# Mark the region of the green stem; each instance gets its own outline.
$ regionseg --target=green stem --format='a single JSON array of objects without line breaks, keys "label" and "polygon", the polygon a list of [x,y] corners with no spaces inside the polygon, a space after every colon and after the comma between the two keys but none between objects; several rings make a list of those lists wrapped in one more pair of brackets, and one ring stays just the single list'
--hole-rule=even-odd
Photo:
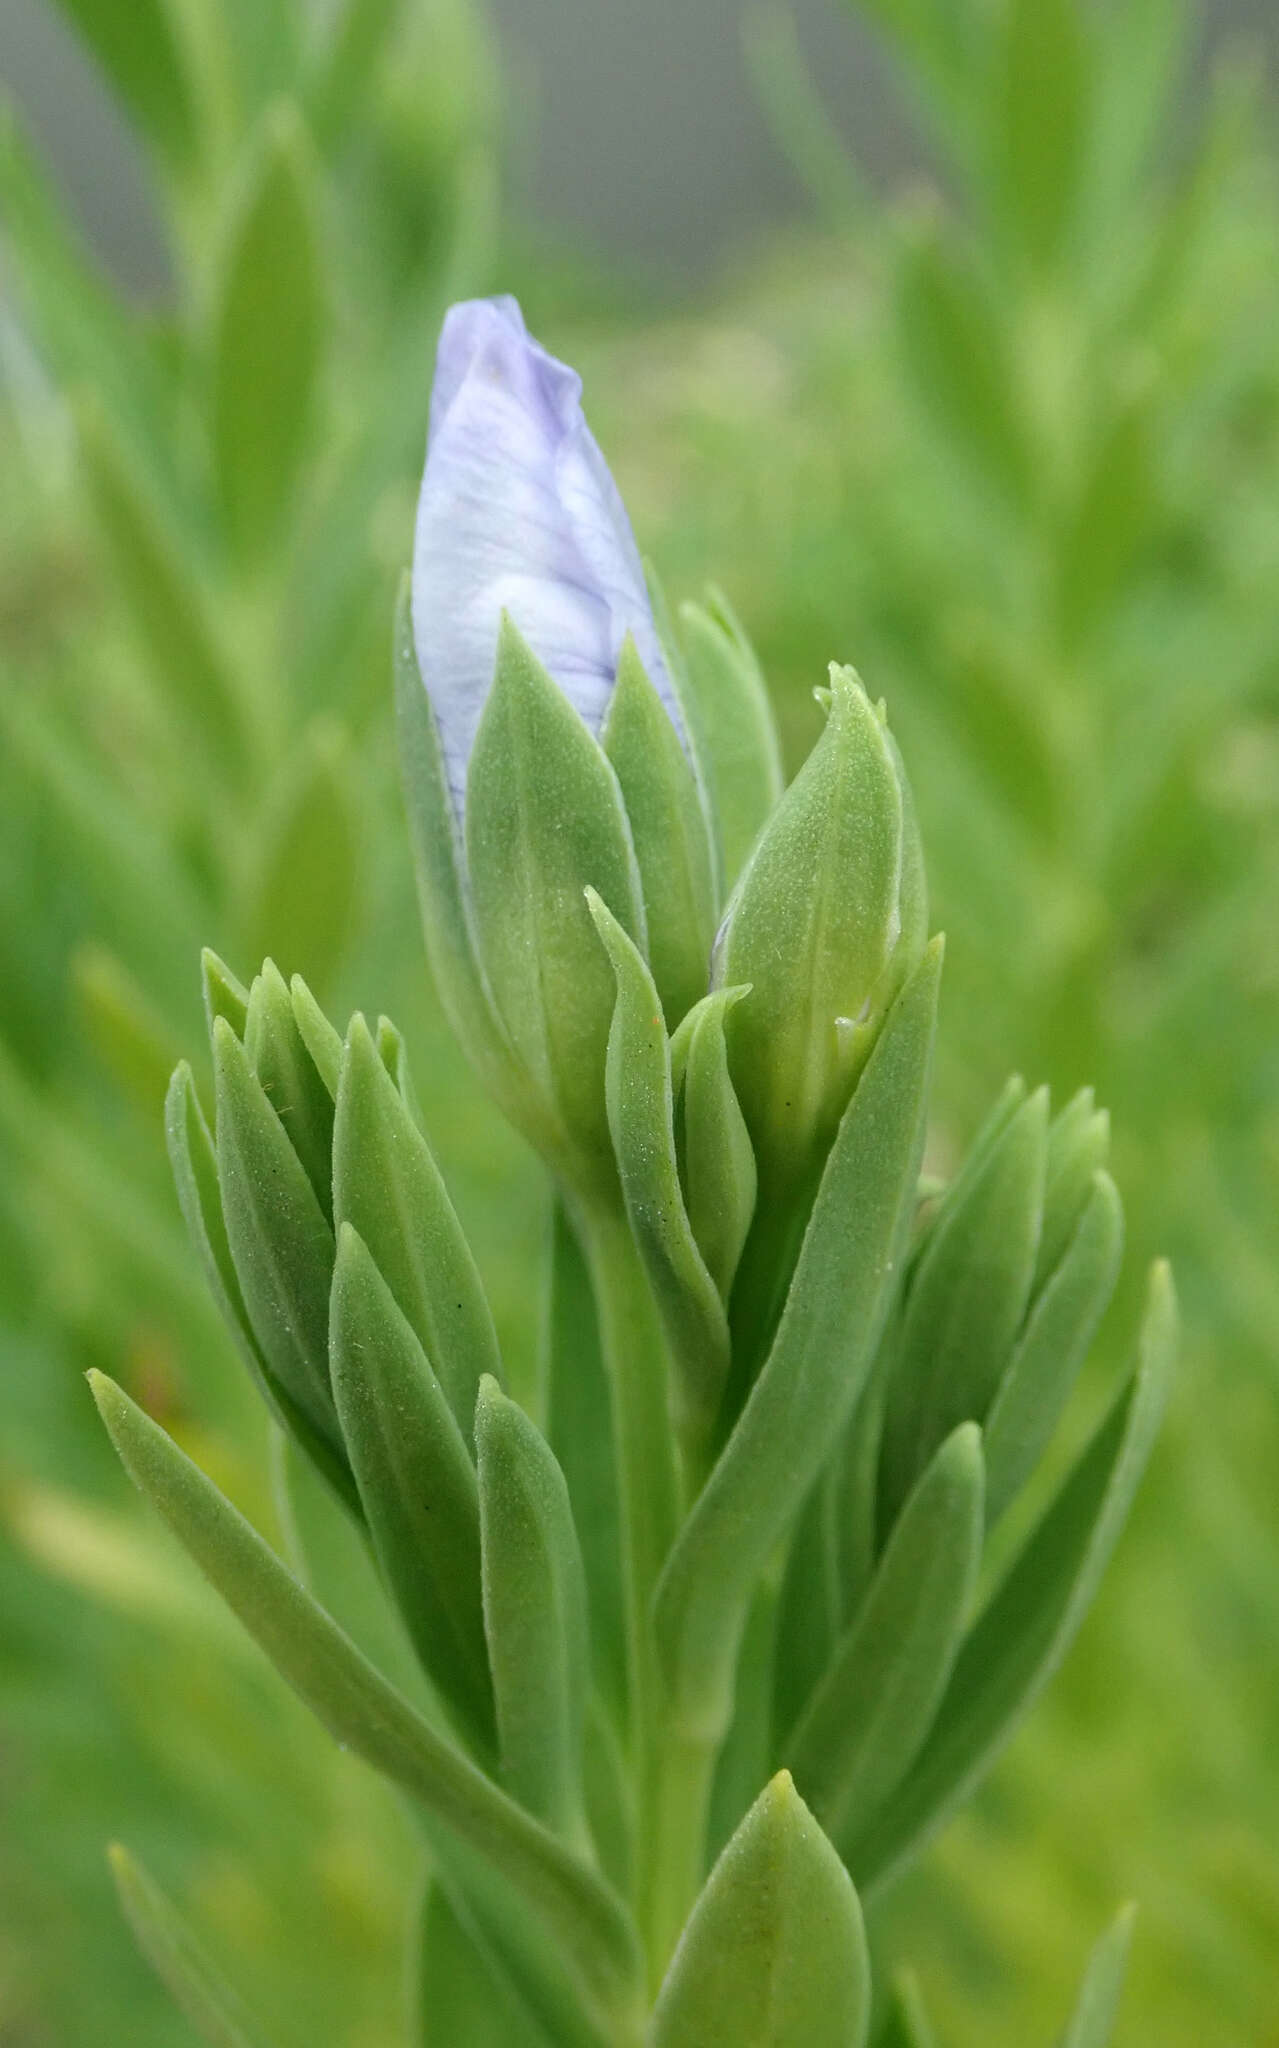
[{"label": "green stem", "polygon": [[648,1818],[648,1884],[643,1921],[651,1997],[655,1996],[702,1884],[706,1854],[707,1827],[717,1746],[699,1737],[689,1737],[668,1722],[660,1736],[659,1768]]}]

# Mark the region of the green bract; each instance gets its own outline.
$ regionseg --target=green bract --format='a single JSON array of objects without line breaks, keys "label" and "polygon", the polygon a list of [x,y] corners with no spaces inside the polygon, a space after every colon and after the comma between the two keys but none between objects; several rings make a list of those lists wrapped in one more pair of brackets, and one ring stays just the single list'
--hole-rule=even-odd
[{"label": "green bract", "polygon": [[[285,1475],[321,1474],[306,1515],[337,1518],[404,1641],[378,1670],[324,1609],[322,1571],[302,1586],[206,1477],[110,1382],[94,1388],[125,1465],[284,1675],[330,1728],[400,1789],[418,1817],[429,1872],[417,1925],[417,2040],[474,2048],[865,2048],[871,1969],[859,1902],[914,1857],[999,1749],[1071,1643],[1126,1515],[1161,1413],[1176,1334],[1171,1282],[1156,1268],[1134,1367],[1037,1515],[1014,1517],[995,1573],[987,1533],[1039,1474],[1118,1272],[1123,1217],[1106,1165],[1108,1124],[1085,1090],[1054,1117],[1046,1091],[1009,1083],[948,1186],[922,1181],[943,946],[927,939],[922,859],[906,775],[885,718],[849,669],[832,669],[825,732],[784,795],[758,669],[719,599],[669,654],[679,725],[629,641],[597,736],[507,621],[461,792],[452,787],[403,616],[395,651],[406,786],[427,939],[441,997],[480,1072],[555,1175],[542,1381],[524,1404],[509,1395],[482,1280],[422,1128],[401,1036],[386,1019],[335,1030],[305,985],[267,963],[247,989],[211,954],[203,965],[212,1054],[212,1124],[185,1065],[170,1086],[166,1125],[181,1207],[216,1300],[286,1442]],[[118,1879],[145,1946],[209,2040],[236,2044],[263,2038],[150,1879],[122,1858]],[[1127,1921],[1097,1951],[1065,2041],[1102,2048],[1117,1997]],[[886,2041],[921,2048],[931,2040],[917,1988],[903,1978],[885,2010]]]}]

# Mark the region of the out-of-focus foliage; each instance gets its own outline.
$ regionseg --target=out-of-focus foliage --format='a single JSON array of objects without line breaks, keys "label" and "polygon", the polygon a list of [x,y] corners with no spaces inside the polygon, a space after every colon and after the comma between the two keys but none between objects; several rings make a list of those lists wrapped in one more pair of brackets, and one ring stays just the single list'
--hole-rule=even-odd
[{"label": "out-of-focus foliage", "polygon": [[933,1928],[950,2024],[1029,2038],[1066,1961],[1062,1932],[1128,1891],[1142,1898],[1131,2023],[1163,2041],[1255,2042],[1274,2014],[1279,1943],[1279,1796],[1263,1761],[1279,1670],[1273,1476],[1278,1452],[1279,1261],[1274,1256],[1279,1143],[1275,1050],[1279,611],[1279,166],[1257,77],[1236,63],[1196,90],[1199,18],[1168,0],[910,7],[866,4],[890,51],[937,176],[889,207],[869,196],[779,17],[757,30],[757,70],[771,111],[832,232],[702,316],[585,356],[588,385],[635,517],[670,584],[684,590],[713,573],[739,601],[797,753],[814,722],[806,691],[820,662],[851,657],[888,704],[916,787],[939,923],[950,935],[938,1151],[966,1130],[1014,1046],[1031,1076],[1065,1089],[1090,1079],[1112,1112],[1136,1251],[1171,1249],[1186,1292],[1191,1356],[1137,1532],[1066,1683],[899,1915],[919,1958],[919,1912]]},{"label": "out-of-focus foliage", "polygon": [[[174,2016],[123,1935],[101,1856],[117,1831],[153,1855],[254,1969],[283,2039],[386,2040],[399,2024],[394,1956],[412,1864],[395,1811],[237,1648],[187,1575],[137,1538],[132,1508],[85,1412],[84,1369],[110,1365],[192,1441],[188,1413],[209,1417],[206,1455],[271,1517],[261,1429],[187,1251],[163,1153],[162,1104],[167,1068],[198,1027],[200,944],[307,970],[320,988],[408,985],[401,1013],[422,1015],[423,986],[385,713],[391,596],[411,518],[430,359],[443,306],[489,279],[496,219],[493,68],[473,11],[456,0],[346,0],[322,10],[288,0],[189,8],[171,0],[66,0],[65,7],[148,155],[173,279],[162,305],[131,305],[94,263],[15,112],[0,110],[0,1080],[0,1350],[5,1420],[0,1463],[0,1710],[5,1758],[0,1798],[0,2035],[16,2043],[172,2042]],[[481,1241],[507,1151],[469,1159]]]}]

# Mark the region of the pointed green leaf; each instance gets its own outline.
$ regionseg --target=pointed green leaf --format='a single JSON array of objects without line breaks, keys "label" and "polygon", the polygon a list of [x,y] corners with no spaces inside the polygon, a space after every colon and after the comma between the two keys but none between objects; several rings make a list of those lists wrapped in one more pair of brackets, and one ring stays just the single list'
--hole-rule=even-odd
[{"label": "pointed green leaf", "polygon": [[1108,2048],[1121,1996],[1136,1908],[1129,1904],[1123,1908],[1112,1925],[1097,1944],[1090,1957],[1073,2015],[1061,2039],[1060,2048]]},{"label": "pointed green leaf", "polygon": [[716,917],[710,843],[696,778],[671,717],[648,676],[628,634],[619,659],[615,684],[601,736],[601,746],[616,771],[631,832],[643,890],[650,968],[671,1028],[707,990]]},{"label": "pointed green leaf", "polygon": [[1119,1195],[1108,1175],[1099,1171],[1069,1246],[1036,1301],[989,1412],[986,1425],[987,1517],[992,1523],[1021,1488],[1049,1442],[1115,1286],[1122,1254],[1123,1214]]},{"label": "pointed green leaf", "polygon": [[218,283],[213,355],[213,440],[216,478],[227,539],[244,562],[253,563],[278,542],[294,503],[311,423],[322,346],[325,304],[312,169],[296,111],[281,105],[268,118],[237,201]]},{"label": "pointed green leaf", "polygon": [[357,765],[349,735],[333,721],[321,718],[293,744],[272,786],[266,792],[256,841],[243,883],[241,919],[245,950],[254,958],[278,952],[322,992],[332,985],[360,926],[364,883],[364,851],[368,830]]},{"label": "pointed green leaf", "polygon": [[267,2036],[208,1956],[188,1926],[144,1868],[118,1843],[109,1850],[110,1865],[120,1901],[142,1951],[200,2037],[213,2048],[268,2048]]},{"label": "pointed green leaf", "polygon": [[903,1779],[929,1732],[954,1665],[977,1580],[984,1532],[982,1442],[976,1424],[962,1424],[942,1445],[905,1505],[858,1617],[837,1646],[828,1669],[783,1751],[812,1809],[837,1839],[863,1824]]},{"label": "pointed green leaf", "polygon": [[247,718],[228,651],[220,642],[208,593],[174,537],[172,515],[166,516],[135,463],[129,459],[94,401],[82,406],[78,415],[79,447],[91,500],[110,550],[118,584],[163,703],[222,782],[238,784],[252,765]]},{"label": "pointed green leaf", "polygon": [[566,1478],[583,1554],[589,1594],[590,1636],[596,1664],[596,1681],[609,1708],[620,1715],[626,1698],[626,1648],[624,1639],[620,1528],[611,1392],[601,1348],[595,1300],[585,1260],[562,1201],[553,1201],[549,1255],[550,1271],[544,1345],[544,1380],[546,1387],[546,1434]]},{"label": "pointed green leaf", "polygon": [[1109,1150],[1109,1118],[1106,1112],[1096,1110],[1091,1087],[1080,1090],[1053,1121],[1049,1131],[1045,1186],[1043,1224],[1032,1292],[1036,1293],[1055,1269],[1076,1231],[1083,1209],[1093,1194],[1096,1174],[1105,1167]]},{"label": "pointed green leaf", "polygon": [[784,785],[779,745],[768,696],[758,663],[738,620],[720,591],[710,590],[705,607],[687,604],[680,611],[684,657],[682,697],[715,821],[720,855],[720,898],[731,890],[763,825],[782,796]]},{"label": "pointed green leaf", "polygon": [[729,1334],[723,1304],[693,1236],[680,1183],[674,1135],[670,1049],[657,990],[638,950],[593,890],[588,893],[589,908],[616,976],[616,1002],[607,1053],[607,1102],[610,1127],[627,1213],[662,1319],[674,1367],[671,1390],[675,1429],[693,1459],[699,1458],[710,1435],[729,1368]]},{"label": "pointed green leaf", "polygon": [[502,1022],[550,1114],[560,1122],[576,1154],[596,1172],[611,1157],[604,1094],[605,1055],[615,996],[613,974],[596,937],[584,896],[592,886],[632,938],[643,939],[644,926],[639,884],[616,776],[577,714],[508,620],[503,621],[494,682],[480,724],[468,770],[466,816],[467,859],[481,953]]},{"label": "pointed green leaf", "polygon": [[790,1735],[826,1670],[842,1627],[842,1590],[840,1579],[838,1472],[829,1460],[804,1503],[793,1533],[777,1602],[776,1637],[772,1692],[774,1740],[769,1751],[769,1766],[779,1759],[791,1763]]},{"label": "pointed green leaf", "polygon": [[737,1648],[753,1589],[768,1559],[816,1478],[865,1381],[911,1224],[924,1136],[942,952],[934,940],[891,1011],[839,1127],[819,1188],[774,1345],[729,1441],[681,1532],[658,1587],[656,1614],[659,1646],[679,1713],[690,1728],[716,1738],[728,1723]]},{"label": "pointed green leaf", "polygon": [[393,637],[393,667],[402,787],[428,958],[439,996],[454,1032],[499,1102],[519,1124],[520,1080],[512,1049],[497,1017],[478,955],[460,826],[446,777],[435,718],[418,667],[412,629],[410,576],[405,571],[398,594]]},{"label": "pointed green leaf", "polygon": [[682,1066],[682,1089],[678,1114],[683,1141],[682,1158],[689,1220],[696,1244],[726,1304],[755,1209],[758,1175],[751,1140],[730,1075],[725,1030],[725,1014],[748,990],[722,989],[699,1005]]},{"label": "pointed green leaf", "polygon": [[477,1392],[482,1376],[502,1377],[496,1334],[477,1268],[426,1140],[379,1052],[362,1015],[351,1021],[342,1055],[333,1150],[335,1221],[355,1226],[396,1303],[417,1336],[467,1443],[472,1440]]},{"label": "pointed green leaf", "polygon": [[242,1040],[247,1059],[305,1170],[323,1213],[333,1222],[332,1163],[334,1102],[318,1071],[298,1027],[289,990],[273,961],[268,958],[252,985]]},{"label": "pointed green leaf", "polygon": [[792,1176],[806,1168],[811,1147],[837,1123],[853,1079],[847,1035],[874,1006],[901,931],[903,796],[882,720],[852,670],[831,667],[831,709],[823,735],[770,818],[738,883],[716,946],[714,984],[750,984],[752,994],[732,1011],[728,1029],[731,1070],[764,1178]]},{"label": "pointed green leaf", "polygon": [[638,1957],[633,1927],[615,1896],[576,1856],[498,1788],[450,1742],[434,1730],[368,1663],[219,1490],[115,1384],[95,1371],[89,1378],[100,1412],[126,1469],[283,1676],[334,1736],[426,1807],[464,1845],[505,1876],[574,1969],[585,2012],[608,2026],[636,2013]]},{"label": "pointed green leaf", "polygon": [[881,1883],[920,1850],[978,1779],[1059,1665],[1086,1614],[1122,1527],[1148,1457],[1165,1404],[1176,1346],[1176,1305],[1168,1268],[1160,1263],[1153,1270],[1136,1368],[1018,1556],[963,1647],[934,1728],[906,1781],[863,1836],[840,1844],[846,1860],[864,1888]]},{"label": "pointed green leaf", "polygon": [[326,1016],[307,985],[300,975],[294,974],[290,981],[289,990],[295,1023],[308,1052],[329,1096],[336,1102],[340,1073],[343,1044],[341,1036]]},{"label": "pointed green leaf", "polygon": [[870,2021],[870,1966],[860,1908],[850,1880],[829,1843],[784,1771],[764,1790],[719,1858],[693,1911],[661,1990],[653,2022],[652,2048],[862,2048]]},{"label": "pointed green leaf", "polygon": [[1048,1091],[1040,1090],[1013,1114],[990,1149],[980,1173],[944,1198],[908,1286],[902,1327],[888,1388],[880,1479],[881,1534],[886,1535],[899,1508],[942,1440],[963,1420],[983,1421],[1001,1380],[1026,1311],[1040,1238],[1048,1127]]},{"label": "pointed green leaf", "polygon": [[339,1420],[381,1569],[424,1667],[474,1739],[491,1750],[494,1730],[493,1701],[482,1615],[480,1526],[476,1479],[469,1451],[426,1355],[356,1230],[342,1222],[333,1277],[329,1364]]},{"label": "pointed green leaf", "polygon": [[304,1169],[279,1118],[250,1067],[245,1050],[225,1019],[216,1019],[213,1034],[218,1175],[228,1243],[254,1337],[273,1374],[318,1432],[339,1443],[328,1380],[328,1301],[334,1257],[334,1236]]},{"label": "pointed green leaf", "polygon": [[205,947],[201,954],[202,989],[207,1027],[211,1037],[217,1017],[224,1018],[238,1038],[243,1039],[247,1021],[249,991],[211,948]]},{"label": "pointed green leaf", "polygon": [[1008,335],[974,268],[960,262],[934,225],[919,229],[903,263],[898,286],[902,360],[921,402],[949,439],[957,455],[1003,499],[1020,509],[1034,496],[1034,473],[1030,441]]},{"label": "pointed green leaf", "polygon": [[184,1062],[174,1071],[165,1105],[166,1142],[182,1215],[204,1270],[206,1282],[264,1400],[285,1431],[301,1446],[349,1511],[360,1517],[358,1497],[343,1453],[336,1446],[332,1435],[317,1429],[276,1377],[259,1346],[246,1309],[227,1238],[213,1142],[199,1104],[190,1067]]},{"label": "pointed green leaf", "polygon": [[589,1676],[589,1649],[586,1588],[580,1548],[564,1477],[547,1442],[522,1410],[488,1377],[481,1384],[475,1422],[483,1578],[484,1618],[496,1705],[500,1755],[505,1782],[514,1796],[555,1831],[586,1852],[590,1843],[583,1798],[583,1743]]}]

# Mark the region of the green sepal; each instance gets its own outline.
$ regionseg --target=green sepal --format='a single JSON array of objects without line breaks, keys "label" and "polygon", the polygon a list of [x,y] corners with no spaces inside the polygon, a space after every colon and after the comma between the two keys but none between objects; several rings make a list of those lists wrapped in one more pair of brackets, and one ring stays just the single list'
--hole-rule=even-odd
[{"label": "green sepal", "polygon": [[660,1992],[652,2027],[652,2048],[863,2048],[870,2022],[870,1964],[860,1906],[846,1870],[784,1771],[766,1787],[722,1853],[696,1903]]},{"label": "green sepal", "polygon": [[343,1043],[341,1035],[332,1024],[301,976],[294,973],[289,984],[290,997],[295,1023],[318,1074],[331,1099],[336,1101],[340,1073]]},{"label": "green sepal", "polygon": [[117,1893],[140,1949],[197,2033],[212,2048],[269,2048],[267,2035],[211,1959],[185,1921],[147,1871],[118,1843],[107,1852]]},{"label": "green sepal", "polygon": [[924,1137],[942,956],[942,941],[934,940],[891,1010],[832,1144],[773,1346],[725,1449],[679,1535],[658,1587],[655,1616],[659,1648],[679,1716],[690,1731],[717,1739],[730,1718],[733,1674],[741,1631],[755,1584],[831,1451],[867,1376],[913,1216]]},{"label": "green sepal", "polygon": [[397,1305],[418,1338],[466,1442],[472,1442],[476,1398],[483,1375],[503,1378],[498,1343],[479,1273],[431,1151],[362,1015],[351,1020],[342,1052],[332,1156],[335,1225],[354,1225]]},{"label": "green sepal", "polygon": [[328,1379],[328,1302],[334,1258],[334,1235],[289,1137],[250,1066],[245,1049],[225,1019],[218,1018],[213,1031],[218,1177],[229,1246],[254,1337],[274,1376],[312,1424],[336,1446],[340,1443]]},{"label": "green sepal", "polygon": [[556,1131],[556,1150],[575,1181],[613,1179],[603,1078],[614,1005],[614,980],[586,907],[585,890],[593,887],[631,938],[642,943],[645,931],[639,878],[616,776],[582,721],[508,618],[503,617],[494,676],[468,768],[465,834],[467,859],[480,952],[499,1014],[540,1102],[542,1119]]},{"label": "green sepal", "polygon": [[339,1226],[330,1323],[330,1367],[337,1412],[379,1564],[423,1666],[472,1739],[489,1755],[494,1745],[494,1711],[482,1612],[480,1521],[476,1477],[469,1450],[429,1361],[365,1245],[349,1221]]},{"label": "green sepal", "polygon": [[671,1354],[671,1398],[675,1431],[694,1466],[700,1464],[711,1436],[729,1367],[729,1334],[724,1305],[694,1237],[681,1186],[675,1141],[670,1047],[657,991],[641,953],[593,889],[587,903],[616,978],[616,1000],[607,1049],[606,1109],[629,1222],[660,1313]]},{"label": "green sepal", "polygon": [[1026,1312],[1039,1244],[1047,1150],[1048,1096],[1042,1088],[1014,1111],[990,1147],[980,1171],[944,1196],[909,1282],[897,1352],[887,1389],[879,1501],[881,1538],[886,1536],[900,1507],[942,1440],[963,1420],[983,1422],[1003,1376]]},{"label": "green sepal", "polygon": [[294,109],[281,105],[268,116],[239,194],[216,289],[212,389],[214,471],[225,531],[232,549],[245,563],[253,563],[278,542],[295,497],[310,427],[322,345],[325,308],[320,245],[316,227],[312,169],[300,122]]},{"label": "green sepal", "polygon": [[683,660],[678,675],[692,743],[715,819],[721,901],[731,890],[758,835],[782,795],[784,784],[779,742],[760,666],[741,626],[723,594],[714,587],[707,592],[705,607],[687,603],[680,608]]},{"label": "green sepal", "polygon": [[639,1998],[639,1956],[633,1923],[615,1895],[579,1858],[511,1799],[430,1724],[375,1670],[220,1491],[114,1382],[94,1371],[88,1377],[100,1412],[126,1470],[284,1678],[334,1737],[411,1796],[516,1891],[574,1971],[584,2011],[607,2028],[634,2018]]},{"label": "green sepal", "polygon": [[825,730],[804,766],[770,817],[736,886],[717,944],[712,978],[715,985],[750,984],[753,994],[733,1012],[728,1033],[732,1072],[763,1176],[785,1182],[803,1177],[815,1148],[830,1139],[875,1030],[901,926],[903,801],[897,766],[880,716],[852,671],[832,666],[830,710]]},{"label": "green sepal", "polygon": [[980,1567],[984,1526],[981,1432],[966,1422],[943,1443],[905,1505],[858,1616],[837,1646],[829,1667],[783,1750],[785,1760],[822,1825],[838,1839],[863,1824],[904,1778],[932,1726],[960,1646]]},{"label": "green sepal", "polygon": [[1108,2048],[1120,2002],[1136,1909],[1129,1904],[1123,1907],[1110,1927],[1097,1943],[1089,1959],[1073,2013],[1059,2043],[1059,2048]]},{"label": "green sepal", "polygon": [[987,1518],[992,1524],[1018,1492],[1048,1445],[1118,1278],[1123,1242],[1123,1213],[1120,1197],[1108,1174],[1096,1172],[1091,1194],[1077,1220],[1073,1237],[1033,1305],[986,1420]]},{"label": "green sepal", "polygon": [[582,1549],[588,1587],[591,1637],[597,1686],[608,1708],[619,1718],[625,1710],[628,1657],[624,1635],[620,1522],[611,1391],[601,1344],[595,1298],[584,1256],[563,1202],[554,1197],[549,1229],[547,1294],[543,1346],[546,1434],[565,1476]]},{"label": "green sepal", "polygon": [[361,1510],[349,1467],[332,1434],[317,1429],[275,1375],[260,1348],[245,1305],[227,1237],[213,1141],[197,1097],[190,1067],[183,1061],[174,1072],[165,1104],[166,1143],[183,1220],[203,1266],[207,1284],[262,1396],[282,1427],[295,1439],[348,1510],[359,1519]]},{"label": "green sepal", "polygon": [[565,1480],[551,1449],[533,1423],[490,1377],[480,1387],[475,1420],[485,1627],[496,1708],[499,1750],[504,1780],[512,1795],[563,1838],[588,1853],[590,1846],[583,1789],[583,1747],[590,1669],[586,1586],[581,1553]]},{"label": "green sepal", "polygon": [[1081,1089],[1053,1121],[1049,1131],[1042,1228],[1032,1292],[1037,1292],[1058,1264],[1074,1234],[1082,1212],[1093,1191],[1096,1174],[1105,1167],[1109,1152],[1109,1114],[1096,1110],[1092,1088]]},{"label": "green sepal", "polygon": [[520,1124],[524,1090],[515,1055],[497,1016],[479,959],[460,823],[446,776],[436,720],[420,674],[413,636],[410,575],[401,577],[393,630],[393,669],[401,778],[426,948],[437,990],[454,1034],[503,1108]]},{"label": "green sepal", "polygon": [[327,1221],[333,1220],[332,1159],[335,1102],[317,1069],[297,1023],[291,994],[273,961],[267,960],[252,985],[243,1035],[244,1050],[249,1063],[304,1168]]},{"label": "green sepal", "polygon": [[208,1032],[211,1038],[217,1018],[224,1018],[237,1037],[243,1039],[247,1021],[249,991],[212,949],[205,947],[201,954],[202,995]]},{"label": "green sepal", "polygon": [[601,745],[617,776],[631,832],[643,893],[650,966],[669,1026],[674,1026],[706,991],[716,914],[709,830],[696,777],[671,716],[651,682],[629,633],[621,649],[613,692],[601,734]]},{"label": "green sepal", "polygon": [[1126,1518],[1166,1404],[1177,1339],[1176,1303],[1168,1268],[1160,1262],[1153,1270],[1139,1343],[1137,1365],[1018,1555],[963,1646],[934,1728],[905,1782],[862,1837],[840,1843],[841,1851],[863,1888],[880,1885],[920,1851],[988,1766],[1063,1659],[1090,1605]]},{"label": "green sepal", "polygon": [[718,991],[697,1006],[678,1077],[672,1074],[679,1096],[677,1117],[687,1210],[695,1242],[726,1305],[755,1210],[758,1179],[753,1147],[730,1074],[725,1027],[726,1014],[750,990],[736,987]]}]

